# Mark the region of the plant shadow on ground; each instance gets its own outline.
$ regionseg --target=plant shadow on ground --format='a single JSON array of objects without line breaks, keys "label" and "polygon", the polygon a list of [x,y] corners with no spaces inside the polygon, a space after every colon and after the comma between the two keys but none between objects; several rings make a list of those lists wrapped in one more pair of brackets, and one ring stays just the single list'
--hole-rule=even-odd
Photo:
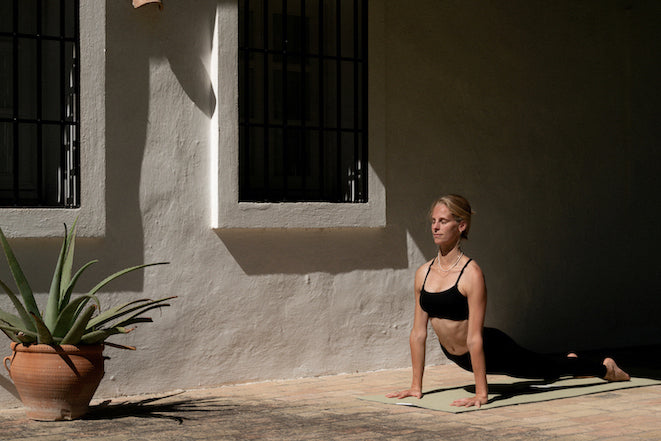
[{"label": "plant shadow on ground", "polygon": [[180,424],[187,420],[194,419],[207,413],[223,411],[228,412],[236,411],[237,405],[221,403],[218,398],[189,398],[177,400],[169,400],[182,393],[177,393],[164,396],[147,398],[139,401],[127,401],[114,403],[110,400],[91,406],[89,411],[80,419],[93,421],[119,419],[128,417],[152,419],[166,419],[175,421]]}]

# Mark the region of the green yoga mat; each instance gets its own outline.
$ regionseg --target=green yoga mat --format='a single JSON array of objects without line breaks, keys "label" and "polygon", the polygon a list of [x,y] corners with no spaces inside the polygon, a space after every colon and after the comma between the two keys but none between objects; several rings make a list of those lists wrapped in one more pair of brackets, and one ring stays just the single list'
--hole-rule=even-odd
[{"label": "green yoga mat", "polygon": [[550,383],[543,383],[539,381],[530,380],[506,379],[489,384],[489,401],[479,409],[475,407],[457,407],[449,405],[456,400],[474,395],[474,385],[463,386],[433,390],[426,392],[421,399],[410,397],[403,399],[387,398],[383,395],[358,396],[359,399],[391,404],[412,406],[454,413],[495,408],[499,407],[552,400],[598,393],[622,389],[654,385],[660,385],[661,381],[644,378],[632,378],[631,381],[610,383],[597,378],[565,379]]}]

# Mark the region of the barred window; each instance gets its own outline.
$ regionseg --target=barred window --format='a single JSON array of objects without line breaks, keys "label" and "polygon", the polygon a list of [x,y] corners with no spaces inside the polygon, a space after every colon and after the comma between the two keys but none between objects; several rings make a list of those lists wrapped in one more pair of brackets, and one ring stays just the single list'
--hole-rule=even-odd
[{"label": "barred window", "polygon": [[367,203],[367,0],[239,0],[239,202],[330,202]]},{"label": "barred window", "polygon": [[78,0],[0,0],[0,207],[76,207],[80,206],[79,149],[79,61]]}]

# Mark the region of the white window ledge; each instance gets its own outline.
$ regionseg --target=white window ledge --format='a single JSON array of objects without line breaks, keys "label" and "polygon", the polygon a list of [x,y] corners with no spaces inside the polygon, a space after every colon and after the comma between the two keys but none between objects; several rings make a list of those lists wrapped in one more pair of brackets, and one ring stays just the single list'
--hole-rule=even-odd
[{"label": "white window ledge", "polygon": [[210,124],[210,189],[211,227],[215,229],[256,228],[372,228],[386,227],[386,197],[385,186],[379,176],[385,176],[385,85],[383,44],[385,33],[383,27],[383,7],[379,1],[370,1],[368,7],[369,56],[368,101],[369,108],[368,133],[369,164],[368,173],[368,203],[258,203],[238,202],[239,117],[238,112],[238,5],[234,2],[220,2],[217,10],[212,52],[209,69],[216,98],[217,107]]},{"label": "white window ledge", "polygon": [[105,36],[106,28],[105,1],[80,1],[80,47],[81,69],[80,77],[81,103],[80,155],[81,169],[81,207],[76,209],[40,208],[0,208],[0,226],[7,237],[54,237],[63,236],[64,231],[63,222],[70,226],[78,217],[77,235],[81,237],[101,237],[105,235],[106,222],[105,199]]}]

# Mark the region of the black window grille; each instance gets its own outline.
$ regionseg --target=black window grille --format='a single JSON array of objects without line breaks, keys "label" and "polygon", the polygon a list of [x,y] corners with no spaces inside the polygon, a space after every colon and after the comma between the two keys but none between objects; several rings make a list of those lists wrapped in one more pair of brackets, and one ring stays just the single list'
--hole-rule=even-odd
[{"label": "black window grille", "polygon": [[239,0],[239,200],[258,202],[289,202],[312,201],[362,203],[367,200],[367,0]]},{"label": "black window grille", "polygon": [[78,0],[0,0],[0,207],[76,207],[80,205],[79,151],[79,59]]}]

